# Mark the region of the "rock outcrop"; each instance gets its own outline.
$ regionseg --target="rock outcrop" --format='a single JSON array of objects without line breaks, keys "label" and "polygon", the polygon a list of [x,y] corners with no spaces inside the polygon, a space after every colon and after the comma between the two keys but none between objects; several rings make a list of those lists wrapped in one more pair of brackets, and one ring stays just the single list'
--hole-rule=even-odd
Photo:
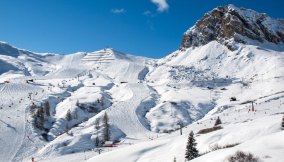
[{"label": "rock outcrop", "polygon": [[257,41],[261,43],[266,42],[270,42],[275,44],[284,43],[284,19],[274,19],[270,18],[267,14],[257,12],[249,9],[239,8],[232,5],[227,6],[221,7],[216,8],[209,12],[205,14],[203,18],[198,21],[194,26],[184,33],[181,46],[182,49],[204,45],[211,41],[215,40],[227,46],[233,50],[231,42],[237,42],[246,44],[250,44],[248,40],[253,40]]}]

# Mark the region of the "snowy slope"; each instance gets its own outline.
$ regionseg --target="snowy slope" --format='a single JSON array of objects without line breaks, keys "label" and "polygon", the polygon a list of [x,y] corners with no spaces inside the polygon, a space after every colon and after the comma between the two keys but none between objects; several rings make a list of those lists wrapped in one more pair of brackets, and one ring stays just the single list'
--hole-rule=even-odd
[{"label": "snowy slope", "polygon": [[[31,161],[32,156],[38,161],[81,161],[110,162],[116,161],[135,162],[170,162],[176,157],[177,161],[184,161],[185,146],[189,132],[212,127],[217,117],[221,117],[223,129],[209,133],[196,135],[198,150],[204,155],[192,160],[198,162],[211,161],[216,162],[224,161],[230,155],[239,150],[251,152],[263,161],[272,162],[280,162],[284,157],[283,132],[280,128],[280,124],[284,111],[283,103],[284,95],[284,45],[280,42],[259,41],[237,32],[238,38],[242,38],[242,43],[232,38],[226,39],[230,46],[219,39],[203,41],[197,46],[185,46],[164,58],[157,60],[130,55],[108,48],[92,52],[82,52],[66,55],[36,53],[14,47],[6,43],[0,43],[0,116],[0,146],[5,146],[4,150],[0,152],[0,161]],[[233,17],[237,13],[247,21],[251,23],[258,20],[263,15],[251,10],[243,9],[230,5],[224,9],[217,8],[204,16],[211,18],[215,12],[226,12]],[[102,139],[104,130],[102,120],[105,113],[109,116],[111,140],[115,142],[114,147],[96,146],[96,139]],[[281,21],[265,16],[262,22],[275,36],[275,31],[282,31]],[[46,102],[50,104],[49,115],[45,112],[42,130],[35,126],[37,111]],[[234,145],[233,147],[211,151],[218,144],[219,146]],[[185,33],[192,37],[193,27]],[[180,123],[183,128],[183,135],[180,135]],[[251,102],[254,102],[254,107],[256,111],[252,111]],[[232,97],[237,99],[231,102]],[[101,149],[102,154],[97,153]]]},{"label": "snowy slope", "polygon": [[27,120],[28,111],[26,108],[30,101],[27,97],[29,92],[35,93],[39,93],[35,98],[40,98],[45,95],[40,93],[40,88],[26,84],[18,83],[11,83],[6,85],[2,84],[0,85],[1,115],[1,125],[0,146],[6,146],[4,150],[0,152],[1,161],[11,161],[17,152],[23,141],[26,136],[25,124]]},{"label": "snowy slope", "polygon": [[[141,139],[141,134],[148,139],[147,133],[151,134],[148,128],[144,127],[148,124],[143,117],[147,108],[151,108],[153,104],[144,105],[139,102],[146,102],[151,99],[148,95],[151,90],[142,81],[147,73],[148,66],[154,61],[149,59],[127,55],[112,49],[105,49],[100,51],[89,53],[78,53],[67,55],[24,53],[19,52],[19,55],[10,55],[7,53],[1,57],[5,62],[5,68],[1,77],[2,82],[1,99],[9,98],[7,104],[3,103],[1,114],[7,116],[6,111],[10,110],[8,114],[12,116],[20,111],[24,111],[16,117],[23,121],[14,120],[15,124],[7,121],[3,119],[3,127],[6,123],[7,128],[20,129],[19,136],[12,141],[8,140],[10,132],[2,129],[8,133],[3,135],[2,140],[15,145],[10,145],[9,149],[1,154],[1,160],[6,161],[17,161],[26,159],[29,160],[33,156],[43,159],[53,158],[65,154],[84,151],[94,148],[94,139],[97,134],[101,135],[102,130],[96,130],[93,125],[96,120],[101,118],[105,108],[110,117],[112,136],[112,140],[118,140],[123,137],[130,139]],[[48,131],[47,136],[50,141],[45,142],[42,135],[46,132],[37,129],[32,126],[33,121],[31,105],[40,105],[46,101],[50,102],[50,107],[51,117],[46,120],[45,127]],[[69,122],[65,120],[66,113],[71,110],[73,115],[76,114],[76,118]],[[67,126],[72,131],[73,137],[66,135],[65,130]],[[13,94],[5,92],[8,86],[15,89]],[[129,127],[124,119],[131,119],[134,125]],[[24,105],[21,101],[17,101],[21,98],[28,98]],[[21,73],[19,69],[12,67],[15,64],[25,71]],[[15,93],[20,93],[19,98],[14,98]],[[62,147],[62,143],[68,143],[68,147]],[[25,86],[31,87],[31,90],[26,90]],[[121,117],[129,112],[129,116]],[[31,100],[27,97],[31,94]],[[145,89],[144,93],[139,92]],[[79,107],[76,102],[80,102]],[[16,105],[14,102],[20,102]],[[30,148],[26,151],[24,148]],[[125,110],[124,114],[121,110]]]},{"label": "snowy slope", "polygon": [[[284,97],[283,76],[283,52],[270,50],[255,46],[238,44],[240,48],[236,51],[231,51],[225,46],[216,42],[212,42],[204,46],[197,48],[190,48],[185,51],[177,51],[163,59],[159,60],[157,68],[149,74],[147,78],[149,85],[155,88],[160,97],[161,103],[149,111],[146,116],[150,123],[153,131],[177,129],[179,120],[186,124],[194,122],[184,129],[184,133],[181,137],[178,130],[172,133],[153,140],[144,142],[97,156],[89,160],[90,162],[97,161],[102,162],[114,161],[118,159],[128,162],[136,161],[157,162],[161,161],[170,162],[176,157],[177,161],[184,161],[185,146],[189,132],[192,130],[196,133],[202,129],[212,127],[218,115],[223,121],[222,125],[223,129],[196,137],[200,153],[205,153],[211,150],[215,145],[224,146],[232,144],[237,144],[235,147],[217,150],[206,154],[194,160],[200,162],[208,161],[213,162],[225,161],[228,156],[233,154],[238,150],[251,152],[263,161],[280,162],[283,160],[284,147],[282,139],[283,133],[280,128],[280,124],[284,111],[283,101]],[[251,103],[247,101],[254,101],[256,111],[252,112]],[[213,109],[208,108],[204,103],[214,103]],[[238,99],[234,103],[229,99],[234,96]]]},{"label": "snowy slope", "polygon": [[[224,128],[215,132],[196,136],[199,152],[204,153],[208,151],[216,144],[222,146],[230,144],[239,144],[234,147],[210,152],[192,161],[201,162],[218,162],[223,161],[237,150],[250,151],[264,161],[273,162],[281,162],[283,159],[284,142],[282,137],[284,132],[280,130],[279,122],[283,115],[277,114],[276,116],[275,112],[283,112],[283,104],[279,107],[279,100],[273,100],[269,102],[259,103],[262,105],[257,107],[257,113],[249,112],[248,114],[247,109],[239,107],[239,111],[229,110],[223,114],[219,114],[200,120],[198,123],[196,122],[184,129],[184,135],[180,136],[179,132],[175,132],[170,135],[159,138],[152,141],[142,143],[110,152],[93,158],[89,160],[91,162],[96,161],[111,162],[120,159],[126,162],[141,161],[147,161],[156,162],[160,161],[171,162],[176,157],[178,161],[184,161],[185,146],[189,132],[192,130],[196,133],[201,129],[213,126],[215,121],[210,119],[220,115],[223,122],[222,126]],[[268,106],[272,109],[267,110]]]}]

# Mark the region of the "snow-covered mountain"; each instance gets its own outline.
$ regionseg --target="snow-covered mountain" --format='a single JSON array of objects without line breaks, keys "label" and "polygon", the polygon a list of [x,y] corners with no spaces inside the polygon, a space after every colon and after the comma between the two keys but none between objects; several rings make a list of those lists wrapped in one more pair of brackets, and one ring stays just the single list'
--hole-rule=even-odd
[{"label": "snow-covered mountain", "polygon": [[[263,161],[282,162],[284,149],[284,131],[281,131],[281,121],[284,111],[283,101],[284,97],[284,25],[283,20],[277,20],[249,9],[238,8],[232,5],[216,8],[206,14],[195,25],[185,32],[180,49],[165,57],[158,60],[130,55],[108,48],[93,52],[79,52],[74,54],[64,55],[32,52],[14,47],[6,43],[0,43],[0,146],[5,146],[4,150],[0,152],[0,161],[31,161],[32,156],[37,161],[69,161],[111,162],[115,161],[132,162],[136,161],[147,162],[171,162],[175,157],[178,162],[184,161],[185,147],[189,132],[192,131],[196,134],[197,146],[201,156],[191,161],[200,162],[216,162],[225,161],[228,156],[233,154],[238,150],[250,152]],[[110,141],[114,142],[113,147],[107,147],[103,145],[105,130],[105,113],[109,118]],[[217,117],[222,119],[222,129],[205,134],[196,133],[204,128],[212,128]],[[179,134],[182,126],[183,135]]]},{"label": "snow-covered mountain", "polygon": [[282,44],[283,46],[284,40],[284,19],[274,19],[270,17],[264,13],[259,13],[253,10],[242,8],[238,8],[233,5],[229,5],[222,7],[218,7],[207,13],[192,27],[184,33],[181,48],[185,48],[204,45],[214,40],[225,45],[232,50],[238,48],[233,46],[235,42],[237,42],[245,44],[264,45],[264,43],[275,45]]}]

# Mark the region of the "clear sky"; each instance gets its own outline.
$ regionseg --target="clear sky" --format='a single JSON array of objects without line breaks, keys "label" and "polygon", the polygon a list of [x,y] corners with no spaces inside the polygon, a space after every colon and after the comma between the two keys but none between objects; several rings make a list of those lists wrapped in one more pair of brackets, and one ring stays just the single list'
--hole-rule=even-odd
[{"label": "clear sky", "polygon": [[184,32],[190,27],[208,11],[218,6],[222,5],[233,4],[239,7],[251,8],[260,12],[264,12],[275,18],[284,18],[284,0],[0,0],[0,40],[11,44],[15,46],[37,52],[46,52],[66,54],[81,51],[95,51],[107,47],[111,47],[126,53],[155,58],[160,58],[170,53],[179,48],[183,32]]}]

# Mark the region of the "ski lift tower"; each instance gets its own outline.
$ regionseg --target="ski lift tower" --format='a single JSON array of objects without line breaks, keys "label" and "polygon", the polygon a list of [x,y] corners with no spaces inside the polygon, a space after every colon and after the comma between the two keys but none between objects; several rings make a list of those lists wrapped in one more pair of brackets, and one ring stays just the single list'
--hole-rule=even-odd
[{"label": "ski lift tower", "polygon": [[255,111],[254,105],[254,101],[251,101],[252,107],[252,111]]}]

